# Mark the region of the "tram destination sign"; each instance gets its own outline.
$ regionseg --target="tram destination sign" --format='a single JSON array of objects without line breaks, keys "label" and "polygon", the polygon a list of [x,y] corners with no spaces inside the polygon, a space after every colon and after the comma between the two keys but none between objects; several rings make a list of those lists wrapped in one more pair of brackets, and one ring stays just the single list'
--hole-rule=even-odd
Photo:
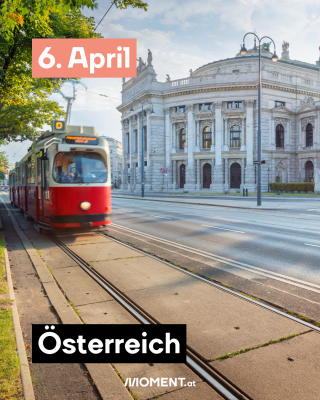
[{"label": "tram destination sign", "polygon": [[98,137],[93,137],[79,136],[75,136],[68,135],[65,139],[67,144],[78,144],[89,145],[87,144],[93,145],[97,145],[98,143]]}]

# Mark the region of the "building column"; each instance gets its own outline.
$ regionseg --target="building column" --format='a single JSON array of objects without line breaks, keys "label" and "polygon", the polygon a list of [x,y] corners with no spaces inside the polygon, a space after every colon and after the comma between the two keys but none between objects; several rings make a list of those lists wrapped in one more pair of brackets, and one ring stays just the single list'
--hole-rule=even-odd
[{"label": "building column", "polygon": [[228,142],[228,129],[227,131],[228,119],[226,118],[224,118],[224,143],[227,147],[229,143]]},{"label": "building column", "polygon": [[214,177],[214,181],[212,185],[212,189],[213,189],[217,192],[223,192],[223,185],[222,162],[222,145],[223,139],[222,114],[221,115],[222,102],[216,102],[215,105],[215,158]]},{"label": "building column", "polygon": [[224,186],[225,190],[229,190],[230,187],[229,182],[229,174],[230,176],[229,169],[229,163],[227,158],[225,158],[225,172],[224,170],[225,176],[225,182]]},{"label": "building column", "polygon": [[175,159],[173,162],[173,189],[177,189],[177,162]]},{"label": "building column", "polygon": [[135,178],[136,185],[136,189],[141,188],[141,166],[142,138],[141,126],[140,115],[140,111],[137,115],[137,146],[138,144],[137,152],[138,166],[135,171],[136,171]]},{"label": "building column", "polygon": [[172,144],[172,151],[170,152],[175,153],[176,153],[176,147],[177,149],[176,142],[176,125],[173,121],[173,123],[171,123],[171,132],[172,136],[171,140]]},{"label": "building column", "polygon": [[165,113],[165,153],[166,161],[165,159],[166,164],[165,164],[167,169],[170,168],[170,149],[172,148],[171,137],[171,133],[170,112],[170,108],[168,107],[164,109]]},{"label": "building column", "polygon": [[151,113],[151,109],[147,109],[146,111],[147,115],[147,150],[146,148],[147,154],[147,181],[145,184],[145,189],[150,190],[152,189],[152,172],[151,151],[152,138]]},{"label": "building column", "polygon": [[199,190],[201,189],[201,161],[199,158],[197,161],[197,178],[196,189]]},{"label": "building column", "polygon": [[246,146],[245,129],[245,117],[241,117],[241,121],[242,125],[241,130],[241,146],[240,151],[244,151],[246,150]]},{"label": "building column", "polygon": [[215,165],[215,161],[216,160],[212,159],[211,164],[211,180],[210,189],[213,189],[214,185],[214,181],[215,177],[214,175]]},{"label": "building column", "polygon": [[248,188],[248,191],[253,192],[255,191],[255,173],[253,161],[254,141],[253,110],[254,100],[246,101],[247,111],[246,121],[247,125],[247,136],[246,134],[247,142],[246,146],[247,148],[247,163],[245,171],[245,176],[246,188]]},{"label": "building column", "polygon": [[195,152],[199,152],[200,150],[200,146],[199,131],[199,127],[200,121],[196,120],[195,122],[196,132],[195,130],[196,139],[196,143]]},{"label": "building column", "polygon": [[132,122],[132,117],[130,117],[129,120],[129,151],[130,165],[130,169],[132,169],[132,153],[133,143],[133,139]]},{"label": "building column", "polygon": [[193,154],[194,150],[194,133],[195,135],[194,129],[193,106],[192,104],[187,106],[188,123],[187,126],[187,147],[186,145],[188,156],[188,162],[186,168],[186,180],[185,189],[195,189],[195,177],[194,156]]},{"label": "building column", "polygon": [[214,119],[212,119],[211,122],[211,126],[212,138],[212,142],[210,150],[212,152],[216,151],[215,150],[215,142],[214,127]]},{"label": "building column", "polygon": [[287,120],[286,138],[285,149],[286,151],[290,151],[291,147],[291,121],[290,116]]},{"label": "building column", "polygon": [[121,189],[123,189],[127,188],[127,174],[125,161],[126,147],[126,133],[124,129],[124,122],[122,119],[122,168],[121,175],[122,173],[121,185]]},{"label": "building column", "polygon": [[245,188],[245,163],[243,157],[241,160],[241,184],[240,188],[242,189]]}]

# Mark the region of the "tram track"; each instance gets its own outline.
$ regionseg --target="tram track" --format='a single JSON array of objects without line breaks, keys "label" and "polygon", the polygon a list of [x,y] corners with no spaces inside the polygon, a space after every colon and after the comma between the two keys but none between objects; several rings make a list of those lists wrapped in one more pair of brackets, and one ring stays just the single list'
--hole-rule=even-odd
[{"label": "tram track", "polygon": [[130,236],[134,235],[143,238],[143,239],[155,241],[164,245],[168,246],[194,254],[222,263],[229,266],[235,267],[241,270],[249,271],[249,272],[275,280],[297,287],[316,293],[320,294],[320,285],[309,282],[286,275],[275,272],[238,261],[234,260],[212,253],[208,252],[165,239],[152,235],[130,228],[118,224],[112,223],[108,228],[115,228],[120,230],[121,232]]},{"label": "tram track", "polygon": [[[103,236],[120,244],[138,252],[144,255],[154,259],[172,268],[180,271],[210,285],[218,288],[226,292],[258,306],[268,310],[291,320],[299,323],[305,326],[314,330],[318,333],[320,333],[320,327],[301,319],[294,316],[286,313],[274,307],[253,299],[238,292],[234,290],[230,289],[226,287],[221,284],[214,282],[206,278],[188,271],[176,265],[174,265],[157,257],[147,253],[139,249],[129,245],[104,233],[99,234]],[[131,231],[131,236],[133,233]]]},{"label": "tram track", "polygon": [[[55,236],[47,232],[47,236],[85,271],[89,276],[105,290],[141,324],[160,324],[160,322],[151,315],[122,291],[79,256]],[[211,365],[208,360],[187,344],[187,356],[186,363],[200,378],[206,382],[223,398],[227,400],[254,400],[249,396],[243,390],[233,383],[223,374]],[[105,234],[100,235],[107,237]]]}]

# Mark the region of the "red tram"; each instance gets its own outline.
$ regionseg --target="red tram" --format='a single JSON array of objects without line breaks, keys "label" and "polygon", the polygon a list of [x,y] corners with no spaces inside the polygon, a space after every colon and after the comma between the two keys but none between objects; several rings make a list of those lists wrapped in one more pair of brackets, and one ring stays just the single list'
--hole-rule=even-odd
[{"label": "red tram", "polygon": [[[66,126],[62,132],[45,132],[34,142],[28,152],[21,161],[16,163],[15,168],[10,174],[9,182],[11,204],[20,208],[27,220],[34,220],[35,228],[40,232],[47,230],[71,230],[67,228],[77,228],[76,231],[98,230],[111,223],[111,182],[109,148],[107,140],[98,136],[93,127],[75,126]],[[65,125],[60,121],[60,127]]]}]

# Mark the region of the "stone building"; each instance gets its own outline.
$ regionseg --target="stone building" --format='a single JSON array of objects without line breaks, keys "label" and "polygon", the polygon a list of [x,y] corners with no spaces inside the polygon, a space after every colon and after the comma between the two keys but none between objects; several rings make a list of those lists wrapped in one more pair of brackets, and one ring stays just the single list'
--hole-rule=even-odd
[{"label": "stone building", "polygon": [[123,166],[122,155],[122,143],[115,139],[111,137],[102,136],[107,139],[109,145],[110,155],[111,177],[111,183],[114,184],[115,188],[120,188],[121,184],[121,178]]},{"label": "stone building", "polygon": [[[146,64],[140,57],[136,77],[122,84],[122,103],[117,109],[122,113],[122,132],[123,154],[122,188],[141,187],[142,110],[140,102],[133,102],[134,112],[130,110],[133,99],[152,101],[154,114],[149,103],[145,103],[143,120],[144,142],[145,188],[151,190],[162,190],[168,185],[171,190],[184,189],[218,192],[247,189],[256,192],[257,170],[254,162],[257,158],[257,144],[258,112],[257,108],[258,86],[258,49],[255,45],[244,57],[239,53],[234,57],[209,63],[194,71],[190,70],[188,77],[172,81],[168,75],[165,83],[157,81],[150,50]],[[283,42],[281,58],[275,63],[271,60],[272,54],[266,45],[262,49],[262,99],[261,103],[262,155],[262,190],[267,191],[268,179],[272,182],[277,179],[284,182],[316,181],[316,191],[320,191],[320,138],[319,115],[320,71],[319,60],[314,64],[289,59],[289,44]]]}]

